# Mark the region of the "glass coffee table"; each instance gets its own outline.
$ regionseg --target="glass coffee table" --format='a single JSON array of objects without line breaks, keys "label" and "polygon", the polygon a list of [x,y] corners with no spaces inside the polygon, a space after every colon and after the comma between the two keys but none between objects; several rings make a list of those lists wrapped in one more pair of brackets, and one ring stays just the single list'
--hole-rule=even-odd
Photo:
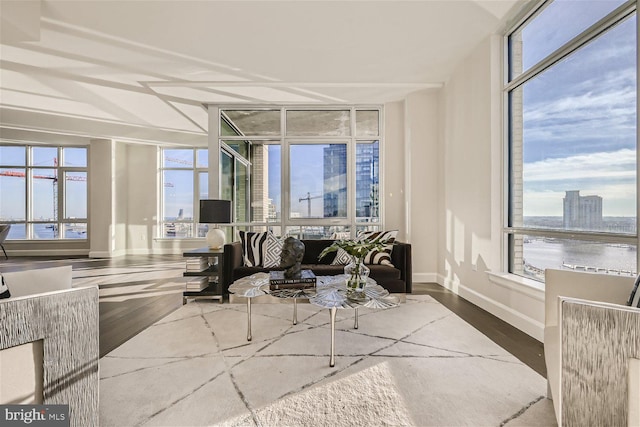
[{"label": "glass coffee table", "polygon": [[358,329],[358,307],[364,307],[378,309],[385,309],[400,305],[400,299],[396,296],[390,295],[388,291],[378,284],[372,279],[368,277],[364,292],[364,297],[357,300],[352,300],[347,297],[346,281],[347,275],[325,276],[317,276],[316,288],[298,289],[270,290],[268,273],[258,273],[236,280],[229,288],[229,292],[239,296],[247,298],[247,314],[248,318],[247,337],[248,342],[252,340],[251,329],[251,302],[252,298],[264,295],[270,295],[280,298],[293,299],[294,308],[293,317],[293,324],[297,324],[297,300],[302,298],[308,299],[311,304],[330,310],[331,339],[330,367],[335,367],[335,325],[336,313],[338,309],[354,309],[355,313],[354,320],[354,328]]}]

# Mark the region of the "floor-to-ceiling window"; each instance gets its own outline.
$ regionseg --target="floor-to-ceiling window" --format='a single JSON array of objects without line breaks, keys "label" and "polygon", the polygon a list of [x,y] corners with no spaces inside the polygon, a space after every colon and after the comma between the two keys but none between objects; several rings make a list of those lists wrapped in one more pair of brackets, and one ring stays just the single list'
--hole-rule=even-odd
[{"label": "floor-to-ceiling window", "polygon": [[161,153],[161,179],[162,185],[161,210],[161,238],[180,238],[205,237],[207,230],[206,225],[198,224],[199,200],[208,198],[208,150],[196,148],[162,148]]},{"label": "floor-to-ceiling window", "polygon": [[508,223],[504,233],[508,244],[509,272],[543,281],[545,268],[558,268],[632,275],[637,273],[637,169],[637,18],[635,1],[576,1],[556,0],[542,2],[506,35],[508,71],[504,90],[508,117]]},{"label": "floor-to-ceiling window", "polygon": [[0,222],[12,224],[8,240],[46,240],[69,239],[87,239],[87,205],[88,149],[84,147],[33,145],[0,145]]},{"label": "floor-to-ceiling window", "polygon": [[380,107],[295,107],[224,107],[220,109],[221,183],[221,197],[233,200],[235,229],[256,230],[269,229],[280,235],[291,235],[303,238],[347,237],[363,229],[378,229],[381,224],[380,158],[382,111]]}]

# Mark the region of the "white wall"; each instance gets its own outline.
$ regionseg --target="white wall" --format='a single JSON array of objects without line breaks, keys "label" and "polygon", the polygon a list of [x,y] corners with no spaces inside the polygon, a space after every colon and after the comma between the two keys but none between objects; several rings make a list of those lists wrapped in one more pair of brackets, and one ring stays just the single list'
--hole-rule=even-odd
[{"label": "white wall", "polygon": [[385,104],[385,146],[383,154],[385,205],[385,229],[399,229],[398,240],[412,243],[412,252],[413,280],[417,282],[435,282],[437,277],[438,227],[438,213],[440,209],[438,198],[439,181],[438,176],[440,169],[437,153],[439,144],[439,90],[430,89],[412,93],[403,101]]},{"label": "white wall", "polygon": [[387,230],[398,230],[397,240],[406,242],[408,237],[405,205],[407,201],[405,195],[405,161],[404,112],[405,108],[404,101],[385,104],[384,113],[385,117],[384,124],[384,146],[381,154],[382,174],[382,191],[384,191],[384,220]]},{"label": "white wall", "polygon": [[438,222],[438,283],[540,340],[544,321],[544,297],[540,287],[529,287],[520,280],[513,281],[507,274],[497,278],[487,272],[500,274],[503,270],[502,195],[503,163],[501,89],[501,37],[491,36],[480,43],[469,57],[460,64],[442,90],[441,112],[443,119],[440,130],[441,138],[438,155],[443,168],[438,199],[440,207]]},{"label": "white wall", "polygon": [[437,275],[438,229],[438,213],[440,209],[438,198],[439,181],[438,176],[440,169],[437,153],[439,144],[439,90],[432,89],[412,93],[403,101],[385,104],[385,146],[383,154],[385,205],[385,226],[386,230],[399,229],[397,240],[412,243],[412,254],[413,280],[417,282],[436,282]]},{"label": "white wall", "polygon": [[438,213],[441,209],[438,197],[438,189],[442,186],[438,179],[440,164],[437,154],[439,143],[438,133],[439,125],[439,90],[422,90],[409,95],[405,101],[405,156],[407,167],[405,173],[405,190],[408,196],[406,211],[408,220],[409,240],[412,245],[412,255],[413,277],[416,282],[436,282],[438,251]]},{"label": "white wall", "polygon": [[115,141],[104,139],[95,139],[90,141],[89,154],[89,192],[88,199],[89,231],[88,229],[90,247],[89,256],[94,257],[111,257],[115,249],[113,224],[114,218],[114,192],[115,188],[113,184],[114,177]]},{"label": "white wall", "polygon": [[129,175],[129,170],[128,165],[129,161],[128,154],[128,145],[120,142],[116,142],[115,149],[115,162],[113,171],[114,175],[113,177],[114,207],[113,225],[114,231],[114,255],[123,255],[127,253],[128,245],[126,231],[128,219],[128,207],[130,200],[130,193],[132,189],[138,187],[138,179],[137,174]]},{"label": "white wall", "polygon": [[135,184],[128,186],[126,233],[127,249],[129,254],[146,254],[151,252],[156,234],[157,228],[157,210],[159,205],[158,198],[158,173],[156,160],[158,156],[156,146],[129,144],[127,148],[127,156],[128,162],[127,167],[128,175],[135,177]]},{"label": "white wall", "polygon": [[[99,139],[90,140],[89,154],[89,215],[90,257],[103,258],[125,255],[129,250],[127,231],[131,208],[140,200],[139,192],[144,193],[149,191],[147,183],[148,179],[146,171],[131,158],[129,150],[136,150],[137,146],[111,140]],[[140,175],[131,173],[131,164],[139,167]],[[145,163],[150,163],[155,173],[155,163],[147,158]],[[150,146],[138,146],[142,149]],[[135,218],[135,213],[130,215]],[[153,153],[154,147],[150,147]],[[152,174],[151,179],[156,175]]]}]

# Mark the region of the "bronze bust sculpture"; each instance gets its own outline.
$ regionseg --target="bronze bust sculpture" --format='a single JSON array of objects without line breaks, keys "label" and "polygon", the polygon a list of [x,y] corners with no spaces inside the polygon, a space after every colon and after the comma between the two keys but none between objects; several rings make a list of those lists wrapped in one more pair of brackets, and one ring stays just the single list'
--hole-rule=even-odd
[{"label": "bronze bust sculpture", "polygon": [[285,278],[301,278],[301,264],[305,250],[305,246],[300,240],[293,237],[289,237],[285,239],[282,250],[280,260],[280,267],[285,268],[284,273]]}]

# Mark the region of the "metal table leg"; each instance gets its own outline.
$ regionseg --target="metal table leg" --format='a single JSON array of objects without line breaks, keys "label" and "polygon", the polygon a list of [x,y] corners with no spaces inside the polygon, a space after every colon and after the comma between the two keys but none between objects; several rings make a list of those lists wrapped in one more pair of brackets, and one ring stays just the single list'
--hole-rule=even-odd
[{"label": "metal table leg", "polygon": [[293,313],[293,325],[297,325],[298,321],[297,320],[297,298],[294,297],[293,300],[293,306],[294,304]]},{"label": "metal table leg", "polygon": [[330,367],[334,367],[335,365],[335,358],[334,354],[335,346],[335,321],[337,308],[333,306],[330,310],[331,328],[331,340],[330,363]]},{"label": "metal table leg", "polygon": [[251,329],[251,298],[247,298],[247,312],[248,318],[247,341],[251,341],[252,340]]},{"label": "metal table leg", "polygon": [[354,327],[354,329],[358,329],[358,307],[355,307]]}]

